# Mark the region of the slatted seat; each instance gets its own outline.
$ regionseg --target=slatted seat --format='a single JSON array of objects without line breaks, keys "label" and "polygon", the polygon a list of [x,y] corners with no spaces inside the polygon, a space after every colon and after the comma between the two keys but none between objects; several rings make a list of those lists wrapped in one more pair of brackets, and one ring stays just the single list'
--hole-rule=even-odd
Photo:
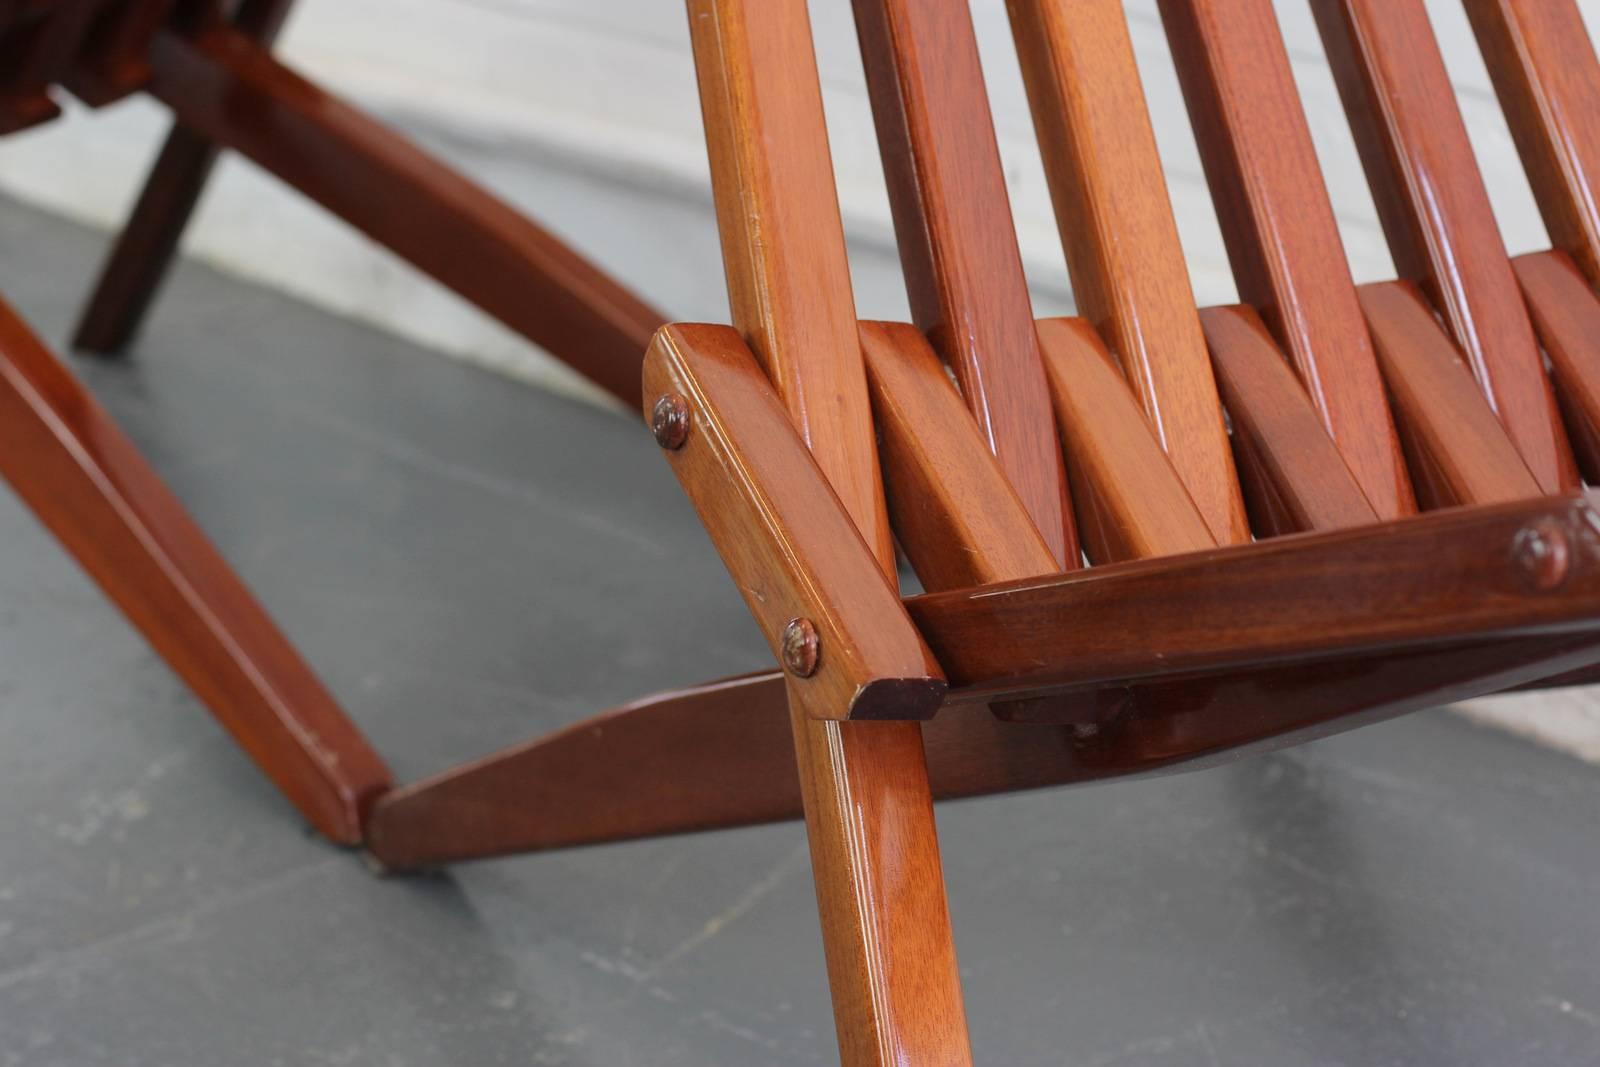
[{"label": "slatted seat", "polygon": [[[518,851],[805,817],[845,1063],[962,1064],[971,1058],[932,812],[936,800],[1206,766],[1442,703],[1513,687],[1586,681],[1600,662],[1600,511],[1582,487],[1600,475],[1600,71],[1573,0],[1466,0],[1555,248],[1510,260],[1500,239],[1422,0],[1313,0],[1399,276],[1359,287],[1352,281],[1270,0],[1159,0],[1239,292],[1238,306],[1197,307],[1118,0],[1010,0],[1008,7],[1079,316],[1033,319],[969,13],[961,0],[854,0],[913,323],[857,321],[804,0],[687,0],[733,323],[669,325],[536,227],[283,67],[266,51],[287,4],[249,0],[227,16],[210,2],[25,1],[0,4],[0,120],[10,129],[49,118],[56,84],[95,103],[146,90],[179,121],[79,331],[86,348],[119,348],[141,318],[219,145],[241,151],[639,407],[768,641],[780,667],[646,699],[415,784],[393,788],[381,762],[128,444],[13,314],[0,308],[0,469],[317,827],[397,870]],[[898,587],[897,545],[927,592],[907,598]]]}]

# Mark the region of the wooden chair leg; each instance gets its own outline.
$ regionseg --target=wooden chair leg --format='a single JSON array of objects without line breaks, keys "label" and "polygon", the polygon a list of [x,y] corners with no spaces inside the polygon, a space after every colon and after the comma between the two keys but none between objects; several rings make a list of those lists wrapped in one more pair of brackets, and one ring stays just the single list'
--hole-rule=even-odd
[{"label": "wooden chair leg", "polygon": [[364,813],[390,781],[384,765],[180,504],[95,401],[14,314],[0,302],[0,473],[310,822],[335,842],[359,842]]},{"label": "wooden chair leg", "polygon": [[[122,351],[139,329],[175,257],[179,241],[214,168],[220,149],[210,138],[178,123],[174,123],[129,217],[105,263],[75,331],[72,345],[79,350],[108,356]],[[245,0],[233,21],[238,32],[267,46],[273,41],[292,7],[293,0]]]}]

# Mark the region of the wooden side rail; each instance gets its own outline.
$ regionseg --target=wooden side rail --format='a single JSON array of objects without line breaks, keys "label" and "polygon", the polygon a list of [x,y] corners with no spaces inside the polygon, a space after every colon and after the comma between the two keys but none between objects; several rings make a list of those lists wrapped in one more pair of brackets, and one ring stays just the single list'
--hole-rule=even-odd
[{"label": "wooden side rail", "polygon": [[[1300,742],[1410,711],[1477,696],[1600,663],[1600,513],[1586,496],[1569,496],[1450,511],[1354,530],[1308,535],[907,600],[932,647],[957,649],[948,662],[969,688],[922,727],[932,794],[946,799],[1209,766],[1248,753]],[[652,698],[385,796],[372,819],[370,847],[381,861],[398,868],[509,852],[793,818],[800,810],[781,673],[769,672]],[[1032,704],[1071,723],[1004,723],[993,718],[978,699],[1027,687],[1044,694],[1063,684],[1074,687],[1067,702]]]},{"label": "wooden side rail", "polygon": [[1290,537],[987,587],[910,598],[906,607],[947,674],[954,698],[990,700],[1074,689],[1124,686],[1143,679],[1227,672],[1284,661],[1304,661],[1544,633],[1600,631],[1600,513],[1586,495],[1576,494],[1465,509],[1449,509],[1380,525]]}]

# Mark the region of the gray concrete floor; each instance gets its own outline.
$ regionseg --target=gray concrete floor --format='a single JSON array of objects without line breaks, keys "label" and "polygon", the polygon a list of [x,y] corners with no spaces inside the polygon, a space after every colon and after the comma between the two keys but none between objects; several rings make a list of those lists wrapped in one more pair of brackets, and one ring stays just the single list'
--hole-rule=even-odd
[{"label": "gray concrete floor", "polygon": [[[0,1065],[439,1064],[716,1065],[828,1063],[836,1056],[802,830],[791,825],[481,863],[426,878],[376,879],[355,856],[316,840],[9,494],[0,499]],[[1600,1062],[1600,924],[1593,895],[1600,869],[1600,770],[1436,712],[1189,777],[955,804],[941,810],[941,831],[977,1058],[981,1064],[1571,1064]],[[503,381],[193,266],[182,268],[131,361],[72,363],[141,445],[405,779],[545,730],[640,693],[760,665],[764,648],[665,466],[632,421]],[[49,339],[60,342],[101,253],[103,238],[0,202],[0,289]]]}]

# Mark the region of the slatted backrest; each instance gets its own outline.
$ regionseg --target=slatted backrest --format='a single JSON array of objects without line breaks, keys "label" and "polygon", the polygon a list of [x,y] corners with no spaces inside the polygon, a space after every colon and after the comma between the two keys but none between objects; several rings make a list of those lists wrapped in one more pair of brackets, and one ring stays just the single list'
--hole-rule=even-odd
[{"label": "slatted backrest", "polygon": [[1414,511],[1413,493],[1384,393],[1384,388],[1296,88],[1271,0],[1161,0],[1160,8],[1242,300],[1256,308],[1287,355],[1345,461],[1379,518],[1393,519]]},{"label": "slatted backrest", "polygon": [[1236,543],[1250,538],[1218,398],[1119,0],[1014,0],[1008,6],[1079,312],[1096,326],[1121,365],[1159,439],[1218,542]]},{"label": "slatted backrest", "polygon": [[857,24],[913,316],[953,372],[986,440],[1061,565],[1076,568],[1080,556],[1067,503],[1067,488],[1007,195],[969,12],[963,3],[927,3],[922,0],[853,0]]},{"label": "slatted backrest", "polygon": [[1592,284],[1600,285],[1600,64],[1576,0],[1463,0],[1519,150],[1551,240],[1579,263]]},{"label": "slatted backrest", "polygon": [[1578,484],[1578,477],[1530,322],[1518,289],[1423,0],[1313,0],[1312,4],[1400,276],[1422,284],[1465,355],[1482,390],[1541,488],[1549,493]]}]

